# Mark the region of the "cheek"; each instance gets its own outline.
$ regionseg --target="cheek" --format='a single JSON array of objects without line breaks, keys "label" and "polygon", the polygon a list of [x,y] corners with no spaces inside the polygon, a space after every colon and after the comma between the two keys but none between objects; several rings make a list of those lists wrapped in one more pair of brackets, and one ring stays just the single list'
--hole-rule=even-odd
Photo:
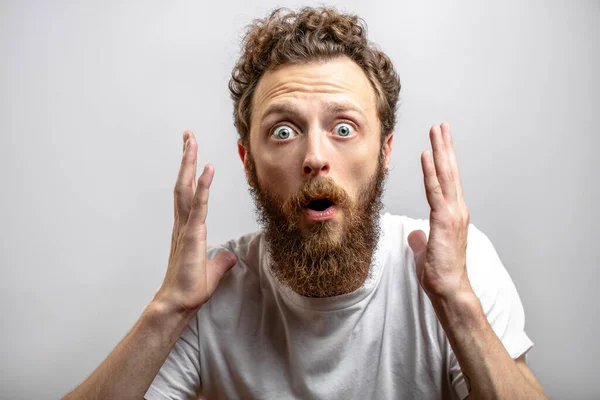
[{"label": "cheek", "polygon": [[349,187],[351,191],[352,196],[356,201],[360,192],[363,188],[367,187],[373,174],[371,163],[363,162],[355,164],[351,169],[347,172],[351,174],[349,178],[350,182]]},{"label": "cheek", "polygon": [[256,161],[257,176],[261,185],[268,188],[273,192],[280,196],[287,198],[294,190],[297,178],[296,178],[298,167],[296,161],[291,157],[277,157],[272,155],[264,157]]},{"label": "cheek", "polygon": [[355,198],[361,189],[365,188],[370,182],[372,180],[377,168],[377,158],[374,157],[372,152],[365,152],[365,154],[356,152],[351,159],[346,160],[344,168],[342,168],[343,177],[344,181],[352,194]]}]

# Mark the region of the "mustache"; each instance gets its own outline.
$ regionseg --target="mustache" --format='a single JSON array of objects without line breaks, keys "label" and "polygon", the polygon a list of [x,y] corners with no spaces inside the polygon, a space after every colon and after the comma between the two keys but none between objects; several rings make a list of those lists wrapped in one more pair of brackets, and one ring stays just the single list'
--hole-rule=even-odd
[{"label": "mustache", "polygon": [[289,215],[303,209],[311,201],[317,199],[324,198],[329,200],[337,206],[343,208],[348,207],[351,200],[347,192],[335,183],[332,178],[326,177],[319,178],[310,180],[305,182],[298,192],[290,197],[283,205],[283,212]]}]

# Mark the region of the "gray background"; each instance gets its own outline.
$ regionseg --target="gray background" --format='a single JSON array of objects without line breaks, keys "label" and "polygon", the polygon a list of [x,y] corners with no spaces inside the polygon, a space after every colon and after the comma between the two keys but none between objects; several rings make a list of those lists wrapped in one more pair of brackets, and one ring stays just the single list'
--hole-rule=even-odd
[{"label": "gray background", "polygon": [[[81,382],[106,356],[131,327],[160,284],[166,267],[172,226],[172,191],[179,165],[183,130],[194,130],[200,143],[199,163],[213,162],[217,171],[210,197],[209,241],[217,244],[257,228],[236,147],[227,83],[244,26],[277,5],[297,7],[300,2],[229,1],[189,2],[3,2],[0,9],[0,179],[2,190],[0,213],[0,302],[2,321],[0,348],[0,397],[4,399],[57,398]],[[598,224],[598,160],[594,156],[599,140],[600,2],[413,2],[373,0],[330,3],[359,14],[368,22],[370,37],[393,58],[402,80],[401,105],[385,202],[389,212],[423,218],[428,216],[419,162],[420,152],[428,147],[428,127],[447,119],[451,123],[471,221],[490,237],[519,290],[526,312],[526,330],[536,344],[528,358],[531,367],[552,398],[598,398],[597,378],[599,325],[596,307]]]}]

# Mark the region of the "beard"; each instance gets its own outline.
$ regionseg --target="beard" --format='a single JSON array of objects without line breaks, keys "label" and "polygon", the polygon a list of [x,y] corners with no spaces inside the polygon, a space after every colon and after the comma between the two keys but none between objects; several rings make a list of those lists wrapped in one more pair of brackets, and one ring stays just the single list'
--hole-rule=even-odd
[{"label": "beard", "polygon": [[[368,185],[360,190],[355,199],[328,177],[320,177],[306,181],[297,193],[287,199],[281,199],[265,186],[259,184],[254,160],[248,151],[248,178],[250,185],[250,192],[254,200],[258,222],[262,225],[270,258],[269,268],[280,283],[286,285],[299,294],[308,297],[330,297],[352,292],[360,287],[370,275],[370,266],[380,235],[379,218],[383,206],[382,201],[383,191],[386,175],[383,165],[383,155],[379,158],[377,169]],[[301,220],[306,204],[314,198],[327,198],[333,203],[338,211],[343,211],[341,222],[330,220],[316,222],[307,227],[301,227]]]}]

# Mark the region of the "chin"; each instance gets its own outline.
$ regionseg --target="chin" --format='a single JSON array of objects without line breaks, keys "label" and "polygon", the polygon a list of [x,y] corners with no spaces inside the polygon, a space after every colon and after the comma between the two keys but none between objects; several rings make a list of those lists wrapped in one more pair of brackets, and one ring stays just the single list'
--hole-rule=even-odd
[{"label": "chin", "polygon": [[339,249],[343,244],[343,240],[346,235],[344,224],[342,223],[340,214],[333,219],[317,222],[306,222],[300,226],[303,237],[303,240],[306,247],[321,252],[327,252]]}]

